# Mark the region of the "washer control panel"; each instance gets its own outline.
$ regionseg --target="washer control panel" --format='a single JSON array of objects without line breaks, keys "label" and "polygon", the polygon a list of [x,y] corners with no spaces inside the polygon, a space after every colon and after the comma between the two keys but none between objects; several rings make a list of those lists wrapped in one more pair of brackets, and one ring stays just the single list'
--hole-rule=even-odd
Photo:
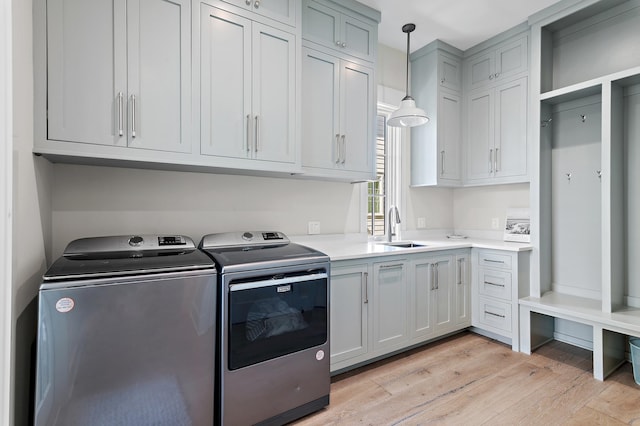
[{"label": "washer control panel", "polygon": [[92,257],[92,255],[115,253],[123,254],[129,252],[133,253],[150,252],[156,252],[192,250],[196,248],[191,238],[180,235],[125,235],[123,236],[112,236],[85,238],[75,240],[68,244],[63,255],[67,257]]}]

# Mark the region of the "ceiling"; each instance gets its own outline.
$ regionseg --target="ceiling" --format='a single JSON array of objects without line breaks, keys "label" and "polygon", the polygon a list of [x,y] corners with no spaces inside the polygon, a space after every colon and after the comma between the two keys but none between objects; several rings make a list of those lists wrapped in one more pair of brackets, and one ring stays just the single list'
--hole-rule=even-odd
[{"label": "ceiling", "polygon": [[406,50],[406,36],[401,29],[404,24],[413,22],[417,28],[411,35],[411,48],[412,52],[436,39],[439,39],[460,49],[465,50],[491,37],[527,20],[529,16],[559,1],[557,0],[358,0],[358,1],[382,12],[382,20],[379,26],[379,43],[404,51]]}]

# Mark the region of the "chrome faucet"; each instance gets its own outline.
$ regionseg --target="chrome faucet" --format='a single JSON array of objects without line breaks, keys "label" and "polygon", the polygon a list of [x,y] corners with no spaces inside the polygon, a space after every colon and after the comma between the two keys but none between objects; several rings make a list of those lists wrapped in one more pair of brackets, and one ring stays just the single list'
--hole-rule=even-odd
[{"label": "chrome faucet", "polygon": [[[401,223],[399,212],[397,206],[390,206],[388,213],[388,225],[387,242],[392,242],[393,238],[396,234],[395,229],[395,225]],[[391,220],[393,216],[393,221]]]}]

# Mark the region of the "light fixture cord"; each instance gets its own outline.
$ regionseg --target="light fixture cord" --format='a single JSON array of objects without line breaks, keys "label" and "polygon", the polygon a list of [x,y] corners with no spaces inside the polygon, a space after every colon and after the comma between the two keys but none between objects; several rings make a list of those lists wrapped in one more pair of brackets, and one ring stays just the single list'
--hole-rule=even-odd
[{"label": "light fixture cord", "polygon": [[409,65],[410,45],[410,32],[411,31],[407,32],[407,44],[406,65],[406,86],[405,84],[406,90],[406,97],[410,96],[409,95]]}]

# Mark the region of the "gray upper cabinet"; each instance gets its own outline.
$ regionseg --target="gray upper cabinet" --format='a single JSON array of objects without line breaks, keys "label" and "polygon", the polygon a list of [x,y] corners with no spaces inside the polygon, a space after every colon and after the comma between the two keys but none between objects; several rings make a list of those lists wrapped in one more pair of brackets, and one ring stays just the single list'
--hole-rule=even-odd
[{"label": "gray upper cabinet", "polygon": [[303,0],[303,38],[313,42],[371,62],[375,61],[377,37],[377,23],[367,21],[349,13],[341,8],[335,3],[310,0]]},{"label": "gray upper cabinet", "polygon": [[439,52],[438,57],[438,81],[441,87],[458,92],[462,90],[462,66],[460,58],[447,54],[443,52]]},{"label": "gray upper cabinet", "polygon": [[526,35],[502,43],[495,47],[482,52],[475,55],[466,60],[467,89],[471,90],[476,89],[487,85],[498,84],[510,78],[528,70],[528,38]]},{"label": "gray upper cabinet", "polygon": [[[190,73],[190,2],[185,0],[164,1],[156,0],[117,0],[113,1],[49,0],[46,4],[46,128],[43,135],[37,139],[36,148],[50,149],[58,141],[62,142],[185,153],[191,152],[190,125]],[[83,151],[92,149],[68,146],[60,149]]]},{"label": "gray upper cabinet", "polygon": [[295,27],[296,21],[296,7],[300,0],[222,0],[222,1],[253,12],[265,17],[270,18]]},{"label": "gray upper cabinet", "polygon": [[374,112],[371,108],[375,105],[373,85],[373,69],[303,47],[302,97],[305,105],[302,111],[302,134],[304,139],[302,149],[302,163],[304,167],[342,172],[346,176],[361,177],[365,178],[369,176],[373,167],[373,121]]},{"label": "gray upper cabinet", "polygon": [[201,7],[201,114],[200,121],[202,154],[220,157],[273,162],[292,163],[296,162],[295,139],[296,73],[295,35],[204,4]]},{"label": "gray upper cabinet", "polygon": [[525,77],[493,88],[471,92],[467,97],[467,106],[466,167],[465,184],[505,183],[524,182],[528,180],[527,153],[527,95],[528,89],[527,78]]},{"label": "gray upper cabinet", "polygon": [[461,58],[442,49],[446,49],[461,54],[457,49],[437,40],[414,53],[411,57],[412,95],[420,107],[425,109],[430,120],[426,125],[411,128],[411,186],[460,186],[462,182],[461,160],[462,138]]}]

